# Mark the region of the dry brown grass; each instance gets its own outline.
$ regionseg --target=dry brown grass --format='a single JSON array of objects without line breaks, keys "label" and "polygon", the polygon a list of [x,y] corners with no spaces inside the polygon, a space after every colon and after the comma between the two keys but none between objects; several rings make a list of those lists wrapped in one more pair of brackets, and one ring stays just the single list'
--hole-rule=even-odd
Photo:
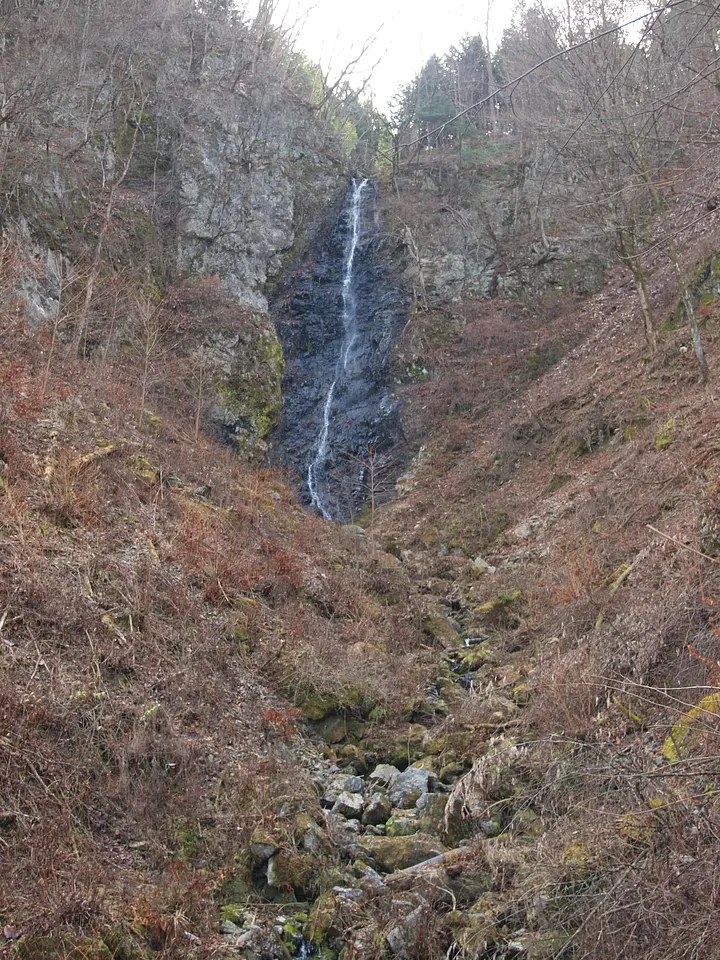
[{"label": "dry brown grass", "polygon": [[[136,421],[137,387],[110,363],[79,365],[56,353],[45,397],[36,392],[43,364],[39,340],[17,324],[13,327],[12,356],[0,357],[1,400],[0,561],[0,765],[0,866],[5,877],[0,908],[4,921],[32,932],[93,932],[107,923],[138,922],[165,957],[184,956],[189,948],[186,932],[201,933],[208,956],[214,949],[214,889],[245,851],[252,828],[259,823],[290,837],[289,809],[313,809],[317,793],[296,766],[283,759],[287,738],[266,717],[284,715],[309,692],[348,691],[348,703],[361,712],[380,702],[394,723],[401,708],[394,695],[420,682],[429,669],[411,656],[420,636],[417,616],[408,604],[409,581],[396,572],[389,595],[373,558],[300,509],[287,486],[275,472],[249,469],[202,437],[194,441],[166,407],[158,424]],[[198,839],[191,857],[182,838],[189,832]],[[192,493],[203,484],[213,489],[210,501]]]},{"label": "dry brown grass", "polygon": [[[518,307],[497,302],[463,306],[466,326],[448,324],[441,311],[415,317],[398,349],[400,367],[417,355],[437,371],[437,380],[403,387],[411,430],[428,445],[412,491],[380,514],[378,538],[396,538],[411,548],[415,574],[431,597],[458,597],[465,628],[488,632],[499,663],[529,667],[529,703],[506,725],[472,730],[490,719],[497,687],[484,694],[493,671],[481,668],[475,686],[484,692],[454,707],[447,731],[464,731],[472,758],[479,762],[494,735],[528,748],[502,799],[502,821],[512,833],[506,843],[523,856],[518,883],[509,893],[520,927],[561,931],[571,939],[556,956],[586,958],[715,956],[718,843],[717,719],[713,709],[695,721],[687,757],[669,764],[662,751],[674,723],[712,692],[720,653],[708,603],[720,595],[715,537],[720,450],[715,390],[702,387],[685,330],[666,329],[656,357],[647,358],[635,307],[617,270],[602,293],[578,308],[569,301],[555,303],[551,313],[538,310],[539,337],[531,325],[535,303]],[[522,592],[521,626],[471,618],[472,607],[515,589]],[[678,290],[670,270],[657,259],[650,292],[661,315],[673,311]],[[716,225],[710,224],[682,252],[687,271],[719,245]],[[552,344],[565,341],[569,349],[535,380],[524,365],[535,342],[537,360]],[[715,308],[706,311],[702,333],[714,377],[720,362]],[[513,834],[515,818],[523,808],[539,815],[543,830],[539,838]],[[498,572],[478,576],[468,561],[480,553]],[[515,535],[517,524],[532,519],[529,537]],[[461,555],[438,557],[447,548]]]}]

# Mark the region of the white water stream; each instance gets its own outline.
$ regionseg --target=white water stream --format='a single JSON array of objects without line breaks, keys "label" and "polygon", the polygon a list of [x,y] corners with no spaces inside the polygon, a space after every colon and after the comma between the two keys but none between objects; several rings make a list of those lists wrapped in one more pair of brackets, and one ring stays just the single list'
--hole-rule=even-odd
[{"label": "white water stream", "polygon": [[356,304],[353,289],[353,267],[355,256],[361,233],[361,213],[363,192],[369,181],[365,179],[359,182],[353,179],[348,215],[349,227],[345,250],[342,287],[343,314],[342,312],[343,338],[334,378],[327,393],[323,409],[323,421],[314,455],[308,467],[307,476],[308,488],[312,504],[326,519],[331,520],[332,516],[319,488],[319,479],[324,473],[328,457],[330,422],[334,394],[336,386],[342,374],[347,371],[352,349],[357,338],[356,323]]}]

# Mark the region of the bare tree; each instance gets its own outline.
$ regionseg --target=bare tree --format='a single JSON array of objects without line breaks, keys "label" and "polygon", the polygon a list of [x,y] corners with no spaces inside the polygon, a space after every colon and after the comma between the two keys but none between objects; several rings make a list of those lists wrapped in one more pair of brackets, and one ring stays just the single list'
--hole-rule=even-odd
[{"label": "bare tree", "polygon": [[141,118],[148,99],[147,95],[142,93],[141,84],[131,77],[132,93],[124,112],[124,127],[132,130],[128,149],[119,171],[112,181],[104,207],[100,226],[93,256],[88,275],[84,300],[75,322],[75,327],[69,350],[74,356],[79,353],[85,336],[94,289],[101,267],[104,241],[114,214],[119,191],[129,172],[133,159],[142,123],[132,117]]},{"label": "bare tree", "polygon": [[132,336],[132,348],[138,359],[140,368],[140,404],[138,417],[139,425],[143,425],[149,390],[159,380],[156,364],[162,343],[163,325],[158,304],[150,294],[136,298]]}]

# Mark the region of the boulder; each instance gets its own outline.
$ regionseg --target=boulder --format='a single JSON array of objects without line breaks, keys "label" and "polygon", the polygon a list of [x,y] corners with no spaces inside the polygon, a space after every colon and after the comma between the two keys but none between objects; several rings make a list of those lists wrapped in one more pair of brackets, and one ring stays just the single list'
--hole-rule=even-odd
[{"label": "boulder", "polygon": [[437,604],[431,604],[422,622],[424,632],[441,647],[447,650],[457,648],[462,642],[458,631],[444,612],[442,607]]},{"label": "boulder", "polygon": [[386,938],[387,944],[393,954],[397,957],[408,958],[416,955],[415,949],[421,939],[423,922],[428,912],[427,906],[421,905],[410,913],[387,933]]},{"label": "boulder", "polygon": [[339,814],[330,812],[327,817],[328,833],[333,843],[347,853],[355,855],[360,832],[360,823],[357,819],[349,820]]},{"label": "boulder", "polygon": [[323,804],[328,807],[332,807],[342,793],[360,794],[363,789],[363,779],[355,775],[339,774],[332,778],[326,787],[322,799]]},{"label": "boulder", "polygon": [[408,816],[396,815],[390,818],[386,824],[386,835],[390,837],[398,837],[409,836],[418,833],[420,829],[419,819],[413,811]]},{"label": "boulder", "polygon": [[375,826],[386,823],[390,816],[392,811],[392,806],[388,798],[380,793],[374,793],[368,800],[362,815],[362,823],[367,826]]},{"label": "boulder", "polygon": [[368,779],[371,783],[380,784],[384,786],[392,786],[400,775],[400,770],[395,766],[388,764],[378,764],[370,774]]},{"label": "boulder", "polygon": [[445,810],[447,802],[447,795],[429,793],[421,796],[418,800],[416,805],[419,812],[419,825],[422,832],[435,836],[444,837],[445,829]]},{"label": "boulder", "polygon": [[330,844],[324,830],[318,825],[308,813],[296,814],[293,833],[295,843],[306,852],[317,855],[323,855],[330,851]]},{"label": "boulder", "polygon": [[332,714],[321,721],[316,725],[316,730],[321,739],[330,744],[336,744],[342,742],[347,736],[347,722],[344,716]]},{"label": "boulder", "polygon": [[261,830],[255,830],[251,836],[250,847],[250,852],[253,862],[257,864],[261,864],[267,861],[279,850],[279,846],[276,841]]},{"label": "boulder", "polygon": [[430,780],[432,776],[431,772],[418,766],[414,765],[409,767],[398,776],[390,790],[389,796],[393,806],[403,810],[413,808],[420,797],[430,791]]},{"label": "boulder", "polygon": [[388,873],[414,866],[441,854],[447,852],[447,848],[435,838],[421,833],[405,837],[363,837],[359,843],[360,850],[369,855],[382,872]]},{"label": "boulder", "polygon": [[332,807],[332,811],[341,815],[349,819],[361,819],[365,803],[361,794],[344,791],[339,796]]}]

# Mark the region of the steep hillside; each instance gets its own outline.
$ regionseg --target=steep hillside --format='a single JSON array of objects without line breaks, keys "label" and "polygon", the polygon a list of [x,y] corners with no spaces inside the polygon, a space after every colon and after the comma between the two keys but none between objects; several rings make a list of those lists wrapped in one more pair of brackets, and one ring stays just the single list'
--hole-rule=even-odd
[{"label": "steep hillside", "polygon": [[[658,351],[650,358],[629,274],[616,267],[599,295],[581,301],[557,292],[535,301],[463,301],[417,311],[397,347],[396,365],[409,435],[421,447],[413,469],[397,484],[398,500],[384,508],[377,524],[379,541],[399,554],[443,632],[449,622],[459,638],[481,637],[459,667],[470,696],[444,725],[449,734],[461,734],[475,765],[456,794],[463,813],[486,838],[483,851],[500,877],[474,907],[479,916],[461,924],[458,941],[471,956],[520,956],[526,929],[549,938],[537,956],[702,956],[718,938],[713,916],[719,789],[714,765],[719,645],[714,613],[718,591],[716,528],[718,452],[714,381],[718,365],[716,254],[719,238],[716,222],[704,217],[683,248],[681,268],[688,275],[712,378],[705,386],[695,357],[674,267],[657,257],[648,291],[662,323]],[[675,200],[655,227],[661,234],[688,222],[687,196]]]}]

